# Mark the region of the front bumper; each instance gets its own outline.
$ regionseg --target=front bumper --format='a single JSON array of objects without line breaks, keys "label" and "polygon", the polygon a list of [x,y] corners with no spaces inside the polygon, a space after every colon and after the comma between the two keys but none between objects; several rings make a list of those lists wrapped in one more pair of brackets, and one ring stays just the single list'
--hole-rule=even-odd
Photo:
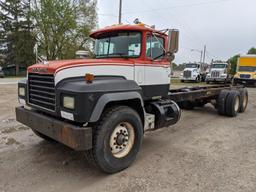
[{"label": "front bumper", "polygon": [[227,78],[213,78],[209,77],[211,78],[206,78],[206,82],[223,82],[227,80]]},{"label": "front bumper", "polygon": [[196,77],[184,78],[186,77],[181,77],[180,80],[189,81],[195,81],[196,79]]},{"label": "front bumper", "polygon": [[23,107],[17,107],[16,110],[16,119],[21,123],[31,128],[32,129],[37,131],[73,149],[78,151],[82,151],[87,150],[92,148],[92,128],[90,127],[81,127],[68,123],[61,121],[49,116],[30,110],[26,109]]},{"label": "front bumper", "polygon": [[234,83],[241,84],[256,85],[256,79],[248,79],[234,78]]}]

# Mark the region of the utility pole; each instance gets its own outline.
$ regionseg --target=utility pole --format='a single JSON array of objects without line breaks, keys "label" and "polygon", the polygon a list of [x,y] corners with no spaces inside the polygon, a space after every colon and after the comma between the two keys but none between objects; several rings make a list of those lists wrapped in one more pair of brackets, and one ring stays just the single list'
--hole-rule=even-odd
[{"label": "utility pole", "polygon": [[122,22],[122,0],[119,0],[119,20],[118,21],[120,25]]},{"label": "utility pole", "polygon": [[200,65],[202,63],[203,51],[201,49],[200,54]]},{"label": "utility pole", "polygon": [[202,62],[203,54],[203,50],[193,49],[191,49],[191,51],[195,51],[200,53],[200,65]]},{"label": "utility pole", "polygon": [[205,62],[206,50],[206,45],[204,46],[203,57],[203,65]]}]

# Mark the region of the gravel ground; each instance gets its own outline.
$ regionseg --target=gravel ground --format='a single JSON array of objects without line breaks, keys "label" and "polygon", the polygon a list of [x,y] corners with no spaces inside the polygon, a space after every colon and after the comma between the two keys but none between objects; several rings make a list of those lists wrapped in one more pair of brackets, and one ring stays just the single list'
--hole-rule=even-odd
[{"label": "gravel ground", "polygon": [[143,144],[137,159],[131,167],[118,174],[108,175],[102,173],[89,166],[84,159],[83,155],[59,144],[51,144],[35,136],[31,130],[15,121],[14,107],[18,105],[16,96],[17,85],[11,84],[9,85],[0,85],[0,182],[0,191],[12,192],[43,191],[49,192],[54,191],[105,191],[114,192],[118,191],[129,192],[145,191],[200,192],[255,192],[256,186],[256,89],[249,88],[250,103],[247,111],[236,118],[230,118],[218,116],[213,108],[209,105],[203,108],[190,111],[183,111],[181,120],[177,125],[154,132],[147,133],[144,138]]}]

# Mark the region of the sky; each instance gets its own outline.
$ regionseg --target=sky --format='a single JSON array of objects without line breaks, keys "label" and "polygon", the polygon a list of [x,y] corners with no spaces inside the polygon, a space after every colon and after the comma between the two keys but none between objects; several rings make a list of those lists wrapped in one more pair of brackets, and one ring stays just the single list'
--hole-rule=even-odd
[{"label": "sky", "polygon": [[[175,28],[180,30],[180,47],[179,51],[176,55],[175,62],[179,64],[186,62],[196,62],[200,60],[200,52],[206,44],[207,49],[206,56],[206,61],[209,62],[213,59],[216,60],[226,60],[236,54],[245,54],[252,46],[256,47],[256,0],[123,0],[122,23],[127,24],[133,24],[134,19],[139,18],[140,21],[148,25],[155,25],[157,29]],[[119,0],[98,0],[98,18],[99,28],[118,23],[118,18]],[[193,49],[199,51],[190,51]]]}]

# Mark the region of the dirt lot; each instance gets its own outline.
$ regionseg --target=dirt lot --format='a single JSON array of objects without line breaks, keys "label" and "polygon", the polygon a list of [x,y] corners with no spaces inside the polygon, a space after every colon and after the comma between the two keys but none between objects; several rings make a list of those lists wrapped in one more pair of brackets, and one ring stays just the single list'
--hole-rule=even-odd
[{"label": "dirt lot", "polygon": [[34,135],[31,130],[15,121],[14,112],[14,107],[18,105],[16,94],[17,88],[16,84],[5,85],[1,84],[0,89],[0,191],[12,192],[33,191],[107,191],[111,192],[120,191],[130,192],[145,191],[191,192],[195,191],[210,192],[214,191],[225,192],[254,192],[256,188],[256,89],[249,88],[250,104],[248,110],[236,118],[219,117],[210,105],[200,110],[188,111],[183,111],[181,121],[173,127],[146,134],[140,153],[135,163],[125,171],[114,175],[106,175],[89,166],[85,160],[82,153],[75,152],[59,144],[52,144],[42,140]]}]

